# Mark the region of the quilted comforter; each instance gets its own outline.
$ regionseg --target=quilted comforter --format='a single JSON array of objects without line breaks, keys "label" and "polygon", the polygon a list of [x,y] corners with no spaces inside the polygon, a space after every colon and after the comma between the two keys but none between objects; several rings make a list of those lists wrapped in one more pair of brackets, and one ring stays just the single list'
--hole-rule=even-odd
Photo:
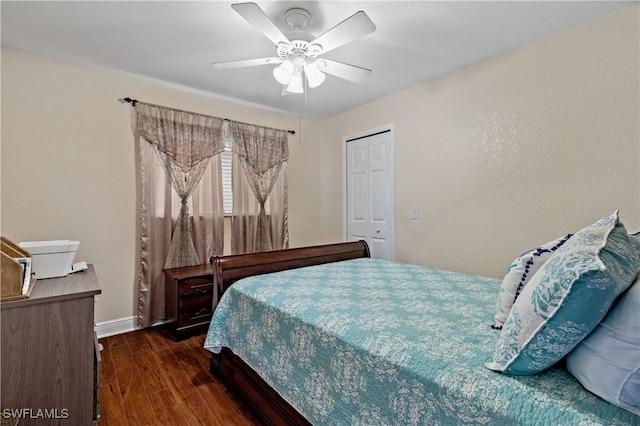
[{"label": "quilted comforter", "polygon": [[218,353],[223,345],[239,356],[314,425],[442,425],[461,424],[500,425],[626,425],[639,423],[639,417],[605,402],[587,391],[561,366],[534,376],[508,376],[488,370],[483,365],[491,359],[500,332],[492,329],[493,308],[500,284],[498,280],[388,261],[365,258],[314,266],[247,278],[237,282],[227,290],[216,309],[205,343],[205,349]]}]

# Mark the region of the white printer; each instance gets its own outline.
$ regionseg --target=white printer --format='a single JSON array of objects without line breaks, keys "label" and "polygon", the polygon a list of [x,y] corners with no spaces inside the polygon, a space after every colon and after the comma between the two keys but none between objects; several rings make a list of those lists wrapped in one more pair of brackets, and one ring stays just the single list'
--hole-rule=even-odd
[{"label": "white printer", "polygon": [[71,272],[74,258],[80,244],[80,241],[60,240],[52,241],[19,242],[19,245],[30,253],[32,258],[31,270],[35,273],[35,279],[41,279],[57,277],[63,277]]}]

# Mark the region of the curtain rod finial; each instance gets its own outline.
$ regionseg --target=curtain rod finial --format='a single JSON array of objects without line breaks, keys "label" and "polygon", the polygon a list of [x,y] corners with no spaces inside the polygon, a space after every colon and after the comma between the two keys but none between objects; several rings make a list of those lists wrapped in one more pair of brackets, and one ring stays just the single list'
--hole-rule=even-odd
[{"label": "curtain rod finial", "polygon": [[138,101],[136,99],[128,98],[130,97],[126,97],[122,99],[124,102],[131,103],[134,108],[135,106]]}]

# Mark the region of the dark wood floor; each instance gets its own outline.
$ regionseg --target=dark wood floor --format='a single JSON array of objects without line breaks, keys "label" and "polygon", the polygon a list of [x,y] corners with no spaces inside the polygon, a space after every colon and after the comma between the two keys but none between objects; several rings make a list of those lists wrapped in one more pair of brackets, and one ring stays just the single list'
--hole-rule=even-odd
[{"label": "dark wood floor", "polygon": [[180,342],[175,342],[163,326],[99,339],[104,348],[101,353],[102,360],[101,383],[101,419],[98,426],[127,425],[135,426],[148,425],[164,426],[169,425],[255,425],[259,424],[244,405],[219,382],[209,371],[209,354],[202,347],[204,335],[196,336]]}]

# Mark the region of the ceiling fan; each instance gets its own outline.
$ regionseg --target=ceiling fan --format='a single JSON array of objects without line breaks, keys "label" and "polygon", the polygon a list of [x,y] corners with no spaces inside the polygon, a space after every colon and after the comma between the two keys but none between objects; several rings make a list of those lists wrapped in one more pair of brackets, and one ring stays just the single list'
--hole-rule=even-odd
[{"label": "ceiling fan", "polygon": [[364,11],[357,12],[313,40],[305,40],[305,34],[301,31],[310,23],[311,15],[307,10],[300,8],[291,8],[284,13],[284,21],[295,33],[296,39],[289,40],[276,26],[257,4],[249,2],[232,4],[231,7],[275,44],[277,56],[245,60],[213,63],[218,69],[230,69],[263,65],[280,64],[273,71],[274,78],[283,86],[283,93],[304,93],[303,74],[309,87],[314,88],[323,83],[326,73],[359,84],[372,70],[319,57],[323,54],[375,31],[376,27]]}]

